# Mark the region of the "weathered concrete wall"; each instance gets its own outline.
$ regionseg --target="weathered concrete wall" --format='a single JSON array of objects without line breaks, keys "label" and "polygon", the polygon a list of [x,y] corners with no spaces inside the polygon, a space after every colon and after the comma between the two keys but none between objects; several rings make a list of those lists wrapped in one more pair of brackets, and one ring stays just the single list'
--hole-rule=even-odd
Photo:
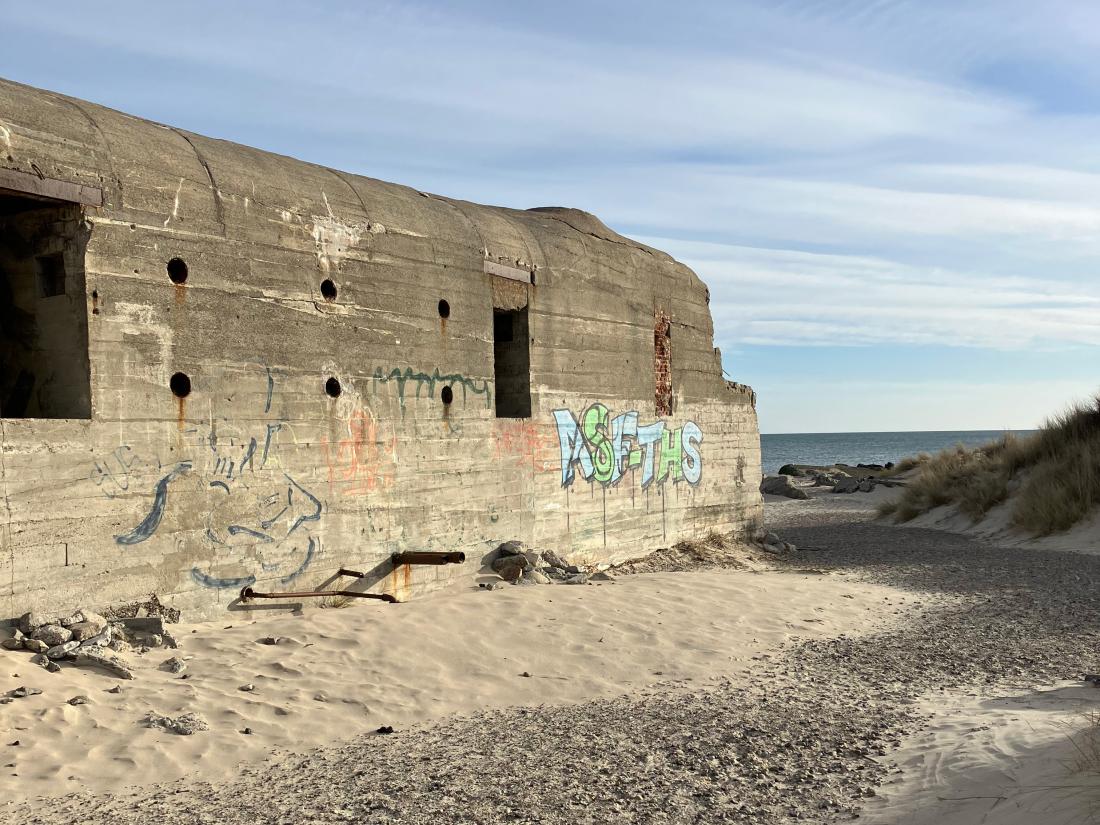
[{"label": "weathered concrete wall", "polygon": [[[620,559],[713,531],[742,531],[759,520],[759,443],[752,391],[723,381],[704,283],[669,256],[617,235],[589,214],[565,209],[518,211],[456,201],[195,135],[17,84],[0,82],[0,167],[102,190],[103,206],[85,206],[84,312],[90,369],[91,413],[87,420],[1,419],[0,613],[130,601],[152,593],[197,616],[229,605],[245,583],[260,589],[304,589],[326,582],[338,567],[373,570],[374,588],[407,597],[469,572],[501,541],[515,538],[587,563]],[[531,417],[495,417],[493,310],[526,304],[530,339]],[[655,318],[670,321],[672,416],[656,415]],[[391,571],[391,552],[463,549],[471,560],[464,566]],[[190,377],[191,395],[178,399],[168,387],[175,372]],[[176,257],[187,264],[187,282],[175,285],[165,268]],[[533,272],[533,285],[494,275]],[[321,296],[324,278],[338,288],[334,301]],[[330,377],[340,381],[337,398],[325,391]]]}]

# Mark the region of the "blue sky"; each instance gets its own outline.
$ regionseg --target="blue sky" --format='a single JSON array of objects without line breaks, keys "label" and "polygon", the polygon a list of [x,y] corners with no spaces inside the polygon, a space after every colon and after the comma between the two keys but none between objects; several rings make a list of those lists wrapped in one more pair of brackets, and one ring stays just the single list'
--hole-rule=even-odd
[{"label": "blue sky", "polygon": [[191,130],[464,199],[517,207],[564,205],[590,210],[619,231],[667,251],[692,266],[710,284],[717,339],[729,377],[756,387],[763,432],[1027,428],[1100,384],[1100,4],[1057,0],[860,0],[524,2],[219,2],[5,3],[0,76],[74,95]]}]

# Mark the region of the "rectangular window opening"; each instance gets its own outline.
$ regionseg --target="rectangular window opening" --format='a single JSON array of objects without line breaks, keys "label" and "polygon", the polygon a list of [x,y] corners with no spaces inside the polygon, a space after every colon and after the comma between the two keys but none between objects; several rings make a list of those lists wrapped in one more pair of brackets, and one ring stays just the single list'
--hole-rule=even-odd
[{"label": "rectangular window opening", "polygon": [[501,418],[530,418],[531,412],[530,342],[528,323],[528,311],[526,307],[518,310],[508,310],[494,309],[493,321],[494,351],[494,370],[496,401],[496,417]]},{"label": "rectangular window opening", "polygon": [[671,324],[669,316],[659,308],[655,313],[654,324],[654,358],[655,404],[656,416],[671,416],[673,412],[673,396],[671,364]]},{"label": "rectangular window opening", "polygon": [[0,418],[89,419],[91,413],[84,261],[87,236],[80,204],[0,188]]}]

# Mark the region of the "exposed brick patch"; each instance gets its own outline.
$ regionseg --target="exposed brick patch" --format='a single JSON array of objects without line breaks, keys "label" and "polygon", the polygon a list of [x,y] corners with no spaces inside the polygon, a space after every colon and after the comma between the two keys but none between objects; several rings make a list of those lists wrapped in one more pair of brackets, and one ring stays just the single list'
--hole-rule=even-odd
[{"label": "exposed brick patch", "polygon": [[656,416],[672,416],[671,338],[671,323],[668,315],[663,309],[657,308],[654,314],[654,367]]}]

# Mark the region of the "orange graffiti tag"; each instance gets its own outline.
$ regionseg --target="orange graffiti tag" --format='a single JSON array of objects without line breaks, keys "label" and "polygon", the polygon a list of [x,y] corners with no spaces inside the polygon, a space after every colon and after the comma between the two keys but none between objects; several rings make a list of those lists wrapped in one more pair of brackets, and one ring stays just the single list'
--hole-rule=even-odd
[{"label": "orange graffiti tag", "polygon": [[498,461],[510,461],[520,465],[528,465],[538,472],[556,468],[556,443],[552,443],[547,430],[541,429],[532,421],[521,419],[497,419],[494,434],[494,458]]},{"label": "orange graffiti tag", "polygon": [[321,442],[328,468],[330,489],[346,496],[362,495],[392,485],[397,465],[397,441],[395,433],[387,437],[381,434],[372,413],[356,408],[347,424],[348,438],[332,442],[326,437]]}]

